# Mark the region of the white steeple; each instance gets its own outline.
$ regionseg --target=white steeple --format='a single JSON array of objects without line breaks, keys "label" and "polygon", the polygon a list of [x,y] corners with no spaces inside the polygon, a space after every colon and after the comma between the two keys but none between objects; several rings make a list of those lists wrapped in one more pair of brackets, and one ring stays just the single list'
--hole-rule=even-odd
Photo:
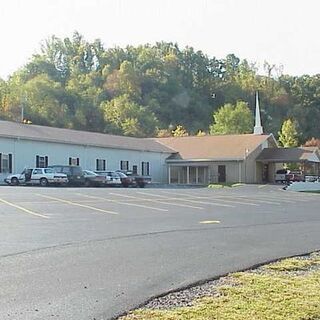
[{"label": "white steeple", "polygon": [[261,124],[260,111],[259,103],[258,90],[256,93],[256,106],[255,117],[255,121],[254,134],[259,135],[263,134],[263,128]]}]

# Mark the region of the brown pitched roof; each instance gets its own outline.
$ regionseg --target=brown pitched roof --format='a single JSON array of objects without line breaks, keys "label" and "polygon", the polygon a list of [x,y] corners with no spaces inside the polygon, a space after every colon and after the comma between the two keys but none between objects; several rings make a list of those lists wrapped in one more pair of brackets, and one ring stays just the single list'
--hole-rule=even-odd
[{"label": "brown pitched roof", "polygon": [[267,148],[263,149],[259,156],[257,158],[258,161],[279,162],[287,163],[292,162],[310,161],[311,162],[320,162],[319,152],[317,147],[300,147],[296,148],[276,148],[278,149]]},{"label": "brown pitched roof", "polygon": [[0,121],[0,137],[9,137],[40,141],[63,143],[69,144],[86,145],[101,147],[106,147],[120,149],[136,150],[143,151],[173,153],[174,151],[152,139],[145,139],[112,135],[99,133],[76,130],[56,128],[52,127],[26,124],[16,122],[4,121]]},{"label": "brown pitched roof", "polygon": [[207,160],[242,160],[245,156],[246,150],[250,153],[256,149],[259,145],[268,139],[270,135],[241,134],[243,135],[226,135],[204,136],[171,137],[167,138],[155,138],[156,141],[178,152],[181,157],[180,159],[187,160],[194,160],[198,159]]}]

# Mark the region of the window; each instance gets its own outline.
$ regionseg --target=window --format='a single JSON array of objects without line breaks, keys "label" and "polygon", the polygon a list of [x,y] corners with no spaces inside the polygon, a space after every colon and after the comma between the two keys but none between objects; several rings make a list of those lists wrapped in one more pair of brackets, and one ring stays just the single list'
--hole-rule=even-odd
[{"label": "window", "polygon": [[104,159],[96,159],[96,171],[105,171],[106,169],[106,160]]},{"label": "window", "polygon": [[36,167],[39,168],[46,168],[48,165],[48,156],[43,156],[37,155],[36,158]]},{"label": "window", "polygon": [[42,174],[42,169],[34,169],[33,172],[33,174]]},{"label": "window", "polygon": [[142,175],[146,176],[150,175],[150,167],[149,162],[142,162]]},{"label": "window", "polygon": [[71,168],[69,167],[62,167],[60,172],[68,175],[71,175]]},{"label": "window", "polygon": [[52,174],[55,172],[51,169],[44,169],[44,172],[47,174]]},{"label": "window", "polygon": [[120,161],[120,170],[129,170],[129,161]]},{"label": "window", "polygon": [[78,166],[80,165],[80,159],[75,157],[69,157],[69,165]]},{"label": "window", "polygon": [[132,168],[132,173],[135,175],[139,174],[138,173],[138,166],[137,165],[133,165]]},{"label": "window", "polygon": [[12,173],[12,154],[4,154],[0,153],[0,172],[5,173]]}]

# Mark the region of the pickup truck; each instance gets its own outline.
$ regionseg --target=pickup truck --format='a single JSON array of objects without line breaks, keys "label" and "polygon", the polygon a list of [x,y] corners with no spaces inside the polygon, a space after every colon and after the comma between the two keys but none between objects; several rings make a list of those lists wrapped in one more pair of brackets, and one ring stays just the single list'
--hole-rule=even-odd
[{"label": "pickup truck", "polygon": [[303,181],[304,179],[303,175],[301,171],[292,171],[285,169],[279,169],[281,170],[277,170],[275,176],[275,181],[276,183],[280,182],[283,183],[287,183],[295,181]]},{"label": "pickup truck", "polygon": [[21,184],[30,185],[37,185],[46,186],[49,184],[55,184],[64,185],[68,183],[68,179],[66,174],[60,173],[55,173],[53,169],[49,168],[32,168],[30,169],[25,169],[19,174],[14,174],[10,175],[4,180],[7,184],[12,185],[17,185]]}]

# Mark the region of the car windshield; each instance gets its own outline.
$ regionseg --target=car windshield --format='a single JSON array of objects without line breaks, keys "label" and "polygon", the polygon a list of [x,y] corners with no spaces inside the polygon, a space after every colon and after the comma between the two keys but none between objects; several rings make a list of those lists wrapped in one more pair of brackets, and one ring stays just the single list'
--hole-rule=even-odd
[{"label": "car windshield", "polygon": [[118,175],[122,178],[126,178],[127,176],[127,175],[121,172],[117,172]]},{"label": "car windshield", "polygon": [[85,170],[83,171],[85,175],[90,175],[97,176],[97,173],[94,172],[89,170]]}]

